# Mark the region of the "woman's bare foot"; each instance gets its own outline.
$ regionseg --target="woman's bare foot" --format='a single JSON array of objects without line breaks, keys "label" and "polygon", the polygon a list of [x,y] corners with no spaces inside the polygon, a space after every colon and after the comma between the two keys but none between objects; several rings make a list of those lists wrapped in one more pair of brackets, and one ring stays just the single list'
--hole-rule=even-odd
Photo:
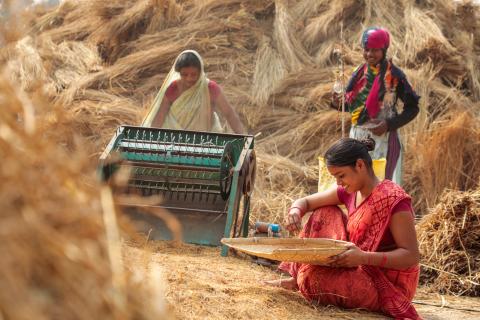
[{"label": "woman's bare foot", "polygon": [[266,280],[262,281],[263,284],[269,286],[280,287],[285,289],[294,291],[298,290],[298,288],[296,280],[292,277],[288,278],[275,280]]}]

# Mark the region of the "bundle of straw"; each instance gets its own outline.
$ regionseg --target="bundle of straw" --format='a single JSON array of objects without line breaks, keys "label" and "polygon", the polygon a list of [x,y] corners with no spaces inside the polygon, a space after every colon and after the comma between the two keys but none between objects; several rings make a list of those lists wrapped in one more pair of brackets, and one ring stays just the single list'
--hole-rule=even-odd
[{"label": "bundle of straw", "polygon": [[273,155],[261,151],[257,153],[258,164],[257,169],[257,175],[260,179],[256,180],[255,189],[253,197],[254,200],[251,217],[252,221],[267,221],[280,223],[283,222],[284,215],[294,200],[300,197],[311,193],[317,187],[317,166],[302,166],[282,156],[273,154]]},{"label": "bundle of straw", "polygon": [[[63,109],[54,109],[39,98],[31,100],[13,83],[4,77],[0,77],[0,109],[0,156],[2,162],[0,169],[0,251],[3,256],[0,262],[2,273],[0,280],[0,306],[2,317],[9,319],[50,319],[54,318],[97,319],[156,319],[167,316],[161,283],[151,283],[161,271],[155,266],[150,270],[135,267],[136,275],[124,268],[119,227],[111,193],[107,187],[98,184],[91,169],[91,162],[88,154],[82,147],[83,139],[69,130]],[[75,135],[70,146],[64,146],[65,136]]]},{"label": "bundle of straw", "polygon": [[[429,129],[417,133],[414,141],[410,141],[410,148],[407,153],[407,157],[412,165],[406,168],[406,176],[409,180],[407,186],[415,196],[416,207],[424,212],[435,205],[444,189],[448,188],[460,190],[469,190],[474,189],[478,186],[480,173],[480,129],[477,121],[471,113],[466,112],[458,114],[450,113],[444,116]],[[445,146],[456,146],[453,148],[445,148]],[[423,190],[417,190],[419,186]]]},{"label": "bundle of straw", "polygon": [[480,296],[480,189],[468,192],[462,192],[449,190],[445,191],[439,202],[431,212],[423,218],[417,226],[417,230],[419,237],[420,249],[423,257],[421,279],[424,284],[430,285],[431,289],[441,293],[460,295]]}]

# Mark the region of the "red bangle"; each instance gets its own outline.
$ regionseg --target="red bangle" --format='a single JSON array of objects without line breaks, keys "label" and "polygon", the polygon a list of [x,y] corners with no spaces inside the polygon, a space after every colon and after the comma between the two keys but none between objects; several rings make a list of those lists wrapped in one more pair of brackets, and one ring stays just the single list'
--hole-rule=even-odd
[{"label": "red bangle", "polygon": [[299,210],[300,212],[300,217],[303,217],[304,213],[305,213],[303,209],[297,206],[293,206],[289,208],[288,213],[293,209],[295,209],[295,208]]},{"label": "red bangle", "polygon": [[382,254],[382,259],[380,264],[379,265],[380,268],[383,268],[385,265],[387,261],[387,257],[385,253]]}]

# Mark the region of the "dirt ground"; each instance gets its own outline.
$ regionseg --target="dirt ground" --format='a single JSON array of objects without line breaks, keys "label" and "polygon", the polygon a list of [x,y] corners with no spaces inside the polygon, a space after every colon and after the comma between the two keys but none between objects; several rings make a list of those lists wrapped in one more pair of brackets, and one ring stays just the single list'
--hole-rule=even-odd
[{"label": "dirt ground", "polygon": [[[225,258],[220,256],[218,248],[184,245],[176,248],[163,241],[154,241],[144,245],[129,244],[125,246],[126,265],[130,268],[143,266],[152,261],[164,268],[165,287],[167,299],[173,314],[179,319],[348,319],[389,319],[385,316],[356,310],[349,311],[331,307],[315,307],[306,302],[300,294],[282,289],[262,286],[261,280],[279,278],[281,275],[267,267],[255,264],[247,257],[235,256],[231,254]],[[444,296],[428,292],[426,288],[420,287],[414,300],[422,303],[448,306],[444,308],[421,304],[414,305],[424,319],[440,320],[445,319],[480,319],[480,298]],[[455,310],[450,308],[473,309],[478,311]]]}]

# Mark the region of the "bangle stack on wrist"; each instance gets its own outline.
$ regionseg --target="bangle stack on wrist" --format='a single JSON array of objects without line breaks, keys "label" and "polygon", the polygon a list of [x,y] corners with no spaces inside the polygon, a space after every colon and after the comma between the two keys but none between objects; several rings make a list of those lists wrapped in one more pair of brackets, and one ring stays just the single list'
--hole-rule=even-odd
[{"label": "bangle stack on wrist", "polygon": [[305,213],[303,208],[297,206],[293,206],[289,208],[288,213],[293,209],[298,209],[300,212],[300,217],[303,217]]},{"label": "bangle stack on wrist", "polygon": [[379,265],[380,268],[383,268],[385,265],[387,261],[387,258],[386,253],[382,253],[382,259]]}]

